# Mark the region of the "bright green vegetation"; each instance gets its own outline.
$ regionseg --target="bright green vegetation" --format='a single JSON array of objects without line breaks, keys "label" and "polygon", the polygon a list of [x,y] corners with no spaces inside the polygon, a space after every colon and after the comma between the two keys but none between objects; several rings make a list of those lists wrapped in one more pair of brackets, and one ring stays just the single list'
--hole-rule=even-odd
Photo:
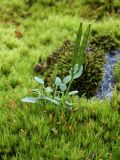
[{"label": "bright green vegetation", "polygon": [[[41,74],[34,71],[34,65],[40,61],[40,59],[45,60],[58,48],[67,40],[73,45],[80,20],[84,22],[84,28],[86,29],[87,25],[92,22],[91,38],[89,44],[95,48],[96,60],[89,55],[86,61],[87,66],[92,71],[91,66],[94,68],[99,67],[100,75],[97,69],[96,78],[101,78],[102,65],[104,61],[103,55],[106,51],[120,48],[120,28],[119,9],[116,12],[116,8],[120,7],[120,2],[116,0],[112,6],[112,9],[104,11],[105,7],[103,0],[95,0],[91,3],[95,6],[95,10],[88,1],[78,0],[66,2],[67,0],[55,2],[56,1],[39,0],[31,6],[29,5],[25,5],[24,1],[10,0],[0,0],[0,6],[1,11],[0,14],[0,76],[1,77],[0,82],[0,159],[6,160],[21,159],[31,159],[35,160],[40,159],[64,159],[78,160],[83,159],[98,160],[103,159],[107,160],[111,159],[115,160],[119,160],[120,154],[120,77],[120,63],[116,64],[115,73],[117,80],[117,90],[115,90],[112,100],[96,100],[94,99],[88,100],[83,97],[79,99],[76,97],[72,97],[74,102],[73,108],[69,109],[48,104],[37,104],[31,105],[20,102],[20,99],[27,96],[31,88],[37,88],[38,86],[33,79],[35,76],[39,76]],[[89,78],[87,82],[84,80],[88,87],[93,86],[93,81]],[[100,6],[93,4],[100,2]],[[55,66],[52,62],[49,67]],[[81,87],[82,93],[84,92],[84,88]],[[58,63],[60,67],[61,61],[59,61]],[[84,83],[82,79],[80,83]],[[88,90],[89,93],[92,89]]]},{"label": "bright green vegetation", "polygon": [[47,105],[46,106],[40,105],[25,106],[19,105],[16,107],[14,106],[10,108],[4,107],[1,108],[0,117],[1,132],[0,133],[0,152],[4,159],[52,159],[89,159],[110,159],[111,156],[115,160],[119,160],[120,153],[119,150],[120,150],[119,145],[120,147],[119,139],[120,139],[118,126],[120,128],[120,117],[117,111],[117,108],[106,101],[96,101],[92,100],[88,102],[84,98],[80,99],[80,100],[76,99],[74,108],[70,109],[58,107]]}]

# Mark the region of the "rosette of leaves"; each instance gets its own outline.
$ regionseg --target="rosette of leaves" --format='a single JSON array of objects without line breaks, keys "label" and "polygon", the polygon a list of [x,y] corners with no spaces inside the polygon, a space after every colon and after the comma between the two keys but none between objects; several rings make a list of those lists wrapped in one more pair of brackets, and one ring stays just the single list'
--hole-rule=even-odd
[{"label": "rosette of leaves", "polygon": [[76,64],[73,69],[71,68],[69,75],[68,75],[62,80],[58,77],[55,78],[54,84],[54,88],[53,88],[50,86],[48,86],[46,87],[43,79],[38,77],[35,77],[35,79],[41,86],[41,88],[39,89],[32,89],[32,92],[36,94],[36,97],[27,97],[22,99],[21,101],[24,102],[32,103],[36,103],[40,100],[44,100],[44,102],[48,102],[53,103],[56,105],[64,105],[72,106],[73,104],[70,98],[70,96],[74,95],[78,93],[78,91],[74,90],[75,91],[70,91],[70,86],[73,81],[74,80],[81,76],[83,71],[83,67],[81,65],[80,69],[78,64]]}]

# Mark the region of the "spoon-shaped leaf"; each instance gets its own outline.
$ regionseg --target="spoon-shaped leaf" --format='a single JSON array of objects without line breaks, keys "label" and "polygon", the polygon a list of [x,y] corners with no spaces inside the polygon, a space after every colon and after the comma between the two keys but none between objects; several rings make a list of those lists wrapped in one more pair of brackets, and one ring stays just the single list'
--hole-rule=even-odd
[{"label": "spoon-shaped leaf", "polygon": [[67,88],[67,87],[63,82],[60,86],[60,89],[63,93]]},{"label": "spoon-shaped leaf", "polygon": [[55,85],[58,86],[60,86],[62,82],[62,80],[58,77],[56,77],[55,81]]},{"label": "spoon-shaped leaf", "polygon": [[49,93],[53,92],[53,89],[49,86],[45,88],[45,92]]},{"label": "spoon-shaped leaf", "polygon": [[79,67],[78,66],[80,65],[76,64],[75,65],[73,70],[73,74],[76,74],[78,71]]},{"label": "spoon-shaped leaf", "polygon": [[68,93],[69,96],[74,95],[78,93],[78,91],[72,91]]},{"label": "spoon-shaped leaf", "polygon": [[66,76],[63,80],[64,85],[65,84],[69,83],[72,77],[70,75]]},{"label": "spoon-shaped leaf", "polygon": [[27,97],[20,100],[23,102],[32,103],[36,103],[37,101],[37,99],[33,97]]},{"label": "spoon-shaped leaf", "polygon": [[81,64],[81,66],[78,73],[76,73],[73,77],[73,79],[77,79],[78,78],[82,75],[83,71],[83,66]]},{"label": "spoon-shaped leaf", "polygon": [[44,80],[41,78],[37,77],[33,78],[36,79],[34,80],[43,85],[44,85]]},{"label": "spoon-shaped leaf", "polygon": [[53,99],[49,97],[46,96],[43,98],[57,105],[61,104],[55,99]]}]

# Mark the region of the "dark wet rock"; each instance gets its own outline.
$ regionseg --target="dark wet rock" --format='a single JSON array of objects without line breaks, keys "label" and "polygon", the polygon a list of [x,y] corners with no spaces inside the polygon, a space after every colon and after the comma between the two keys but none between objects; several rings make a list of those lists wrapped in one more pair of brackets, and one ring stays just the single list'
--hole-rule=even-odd
[{"label": "dark wet rock", "polygon": [[115,78],[113,74],[114,65],[120,60],[120,50],[116,51],[112,51],[107,54],[105,58],[106,62],[104,65],[104,75],[102,80],[100,84],[100,86],[96,95],[96,97],[100,98],[101,99],[109,97],[109,98],[112,97],[112,93],[114,88],[115,80]]}]

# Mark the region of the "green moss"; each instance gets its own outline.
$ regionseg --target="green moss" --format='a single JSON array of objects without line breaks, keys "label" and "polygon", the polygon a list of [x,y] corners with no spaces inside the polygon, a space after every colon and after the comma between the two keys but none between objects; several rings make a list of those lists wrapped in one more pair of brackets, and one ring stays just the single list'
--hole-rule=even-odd
[{"label": "green moss", "polygon": [[20,83],[18,79],[12,78],[10,80],[10,85],[13,89],[19,85],[20,85]]},{"label": "green moss", "polygon": [[120,44],[119,42],[115,37],[115,35],[111,34],[113,35],[107,34],[101,34],[103,35],[96,33],[97,32],[93,30],[92,32],[92,36],[93,35],[91,40],[91,44],[98,48],[103,49],[105,51],[113,51],[118,49]]},{"label": "green moss", "polygon": [[[0,123],[1,127],[0,138],[0,153],[1,159],[38,159],[85,159],[93,157],[97,160],[98,159],[109,159],[111,156],[113,159],[119,155],[119,129],[120,125],[119,120],[120,117],[118,113],[110,107],[107,107],[110,105],[108,101],[101,102],[90,100],[92,101],[88,101],[82,98],[80,101],[76,98],[74,108],[68,108],[58,107],[47,105],[43,107],[39,105],[35,105],[31,106],[27,105],[23,108],[19,106],[20,107],[0,107]],[[8,105],[16,102],[8,100]],[[117,153],[115,152],[117,148]]]},{"label": "green moss", "polygon": [[115,71],[114,72],[116,79],[117,82],[120,82],[120,60],[115,66]]},{"label": "green moss", "polygon": [[3,63],[1,67],[1,73],[6,76],[8,76],[10,74],[11,70],[11,65],[7,63]]},{"label": "green moss", "polygon": [[[115,66],[114,70],[114,74],[116,82],[116,89],[119,94],[120,90],[120,60]],[[119,105],[119,112],[120,114],[120,101],[118,99],[117,101],[119,101],[118,103]],[[120,99],[120,98],[116,98],[119,99]],[[116,97],[118,97],[117,95]],[[117,106],[118,106],[118,105],[117,104]]]},{"label": "green moss", "polygon": [[[79,0],[81,1],[75,0],[74,1],[62,0],[58,1],[54,0],[45,0],[47,1],[41,0],[28,0],[27,3],[32,11],[36,9],[38,5],[40,8],[44,8],[46,11],[47,12],[53,13],[53,12],[58,14],[75,16],[76,15],[82,17],[91,19],[92,18],[99,20],[106,16],[110,15],[119,16],[120,11],[120,4],[119,0],[84,0]],[[45,14],[41,16],[45,18],[48,15],[46,14]],[[63,12],[61,12],[61,7],[62,9]]]}]

